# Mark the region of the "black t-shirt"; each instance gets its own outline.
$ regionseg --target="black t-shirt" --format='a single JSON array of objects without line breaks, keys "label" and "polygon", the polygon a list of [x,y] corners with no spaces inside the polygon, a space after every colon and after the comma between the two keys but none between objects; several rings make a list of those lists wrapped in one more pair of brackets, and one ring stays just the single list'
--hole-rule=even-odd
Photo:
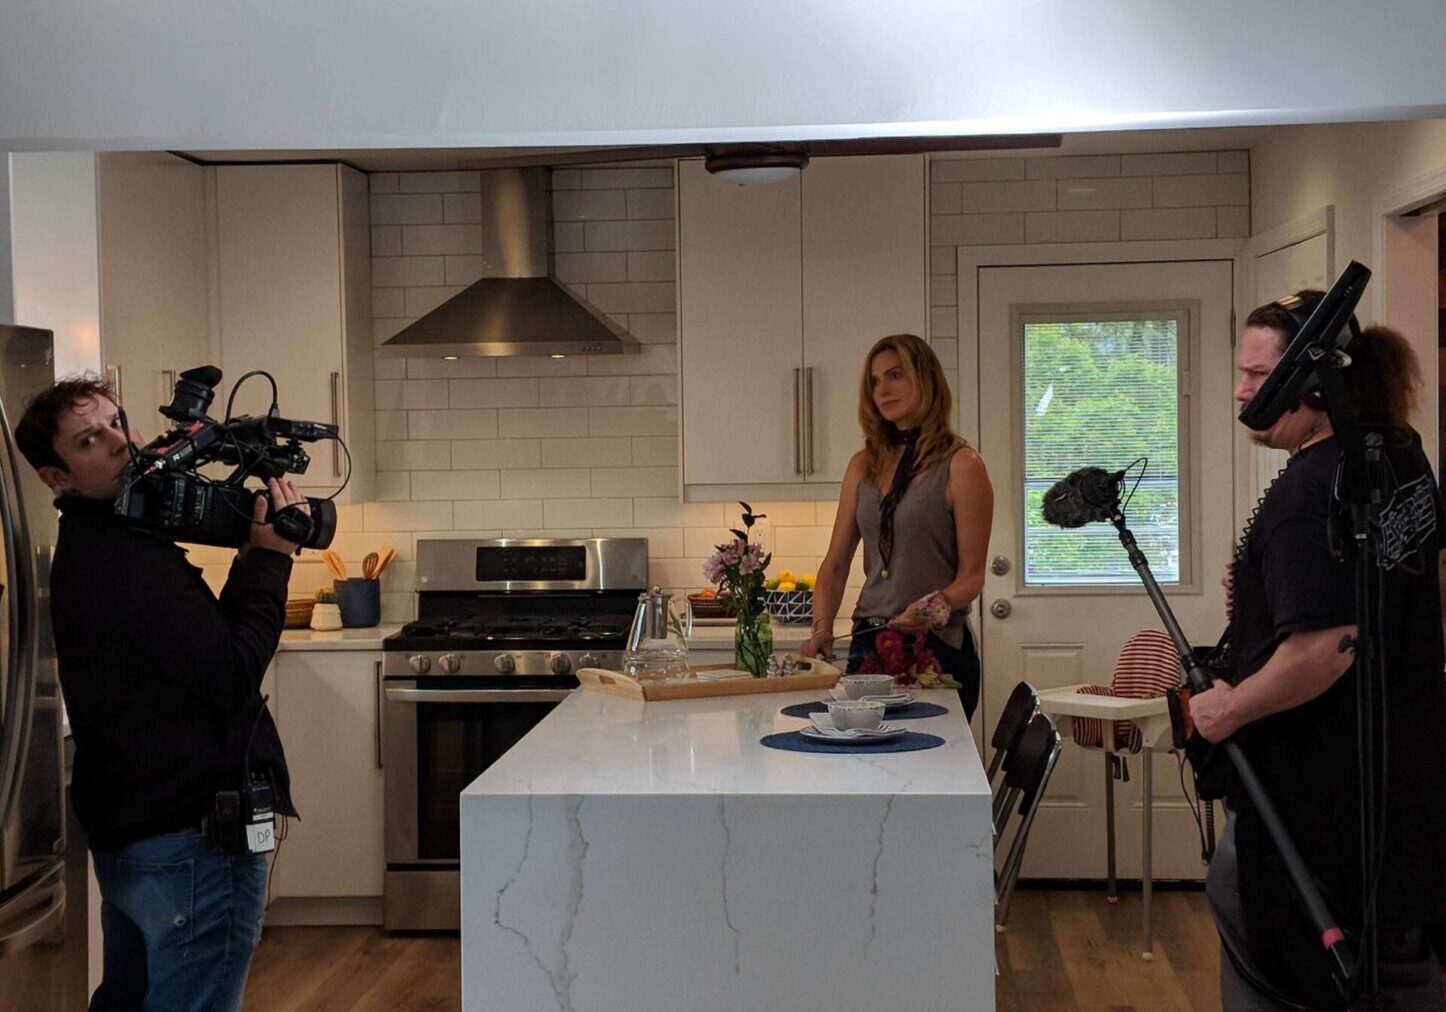
[{"label": "black t-shirt", "polygon": [[[1383,635],[1387,722],[1386,846],[1378,906],[1382,931],[1401,930],[1446,912],[1446,865],[1439,852],[1446,826],[1446,763],[1440,746],[1446,733],[1446,701],[1437,561],[1443,524],[1442,500],[1415,432],[1381,429],[1394,490],[1382,516],[1384,554],[1392,564],[1383,573]],[[1253,676],[1289,635],[1356,624],[1355,564],[1333,557],[1329,528],[1340,448],[1332,437],[1296,453],[1265,496],[1235,564],[1231,640],[1234,682]],[[1331,907],[1348,931],[1359,927],[1361,910],[1358,787],[1356,676],[1354,666],[1318,698],[1244,727],[1235,737],[1254,766],[1306,863],[1323,888]],[[1253,807],[1238,789],[1229,801],[1236,814],[1242,897],[1250,946],[1267,961],[1283,959],[1283,939],[1303,923],[1272,845]]]},{"label": "black t-shirt", "polygon": [[109,850],[149,836],[197,826],[210,813],[216,791],[240,789],[248,741],[250,769],[268,768],[279,783],[278,811],[294,816],[282,746],[260,694],[260,683],[281,634],[291,559],[277,552],[255,548],[235,561],[218,600],[178,545],[124,524],[108,502],[65,497],[57,502],[63,514],[51,574],[51,606],[60,680],[76,747],[72,796],[92,849]]}]

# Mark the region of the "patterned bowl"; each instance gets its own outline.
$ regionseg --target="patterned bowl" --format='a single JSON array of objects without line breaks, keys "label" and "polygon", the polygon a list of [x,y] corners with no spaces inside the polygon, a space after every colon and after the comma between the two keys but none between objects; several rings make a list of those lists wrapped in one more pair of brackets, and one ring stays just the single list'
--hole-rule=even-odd
[{"label": "patterned bowl", "polygon": [[766,594],[765,606],[771,617],[776,621],[783,624],[810,624],[813,617],[813,592],[801,590],[789,591],[768,590]]}]

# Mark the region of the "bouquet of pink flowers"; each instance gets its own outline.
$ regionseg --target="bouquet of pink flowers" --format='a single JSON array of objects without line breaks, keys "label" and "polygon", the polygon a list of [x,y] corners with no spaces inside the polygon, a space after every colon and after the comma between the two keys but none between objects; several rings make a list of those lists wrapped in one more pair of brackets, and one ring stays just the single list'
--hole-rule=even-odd
[{"label": "bouquet of pink flowers", "polygon": [[927,644],[927,634],[917,634],[911,643],[907,642],[904,634],[897,629],[885,628],[875,636],[873,652],[866,656],[858,669],[858,673],[883,673],[892,675],[899,686],[916,686],[920,688],[959,688],[959,683],[943,673],[941,665]]}]

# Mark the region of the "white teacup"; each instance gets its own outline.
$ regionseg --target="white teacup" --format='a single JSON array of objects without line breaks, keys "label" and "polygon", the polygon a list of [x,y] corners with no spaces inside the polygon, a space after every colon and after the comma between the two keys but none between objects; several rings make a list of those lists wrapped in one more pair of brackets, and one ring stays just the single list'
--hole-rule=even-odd
[{"label": "white teacup", "polygon": [[872,701],[848,700],[844,701],[830,701],[825,704],[836,730],[845,731],[856,728],[869,729],[878,728],[883,721],[885,710],[884,704]]},{"label": "white teacup", "polygon": [[892,693],[894,681],[892,676],[887,674],[854,674],[841,676],[836,685],[848,699],[857,700],[869,695],[884,695]]}]

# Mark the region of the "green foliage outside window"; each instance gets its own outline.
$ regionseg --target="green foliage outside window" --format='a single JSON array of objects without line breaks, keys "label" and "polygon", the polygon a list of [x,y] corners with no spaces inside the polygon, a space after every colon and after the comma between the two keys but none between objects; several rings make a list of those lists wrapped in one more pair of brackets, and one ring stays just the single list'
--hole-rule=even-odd
[{"label": "green foliage outside window", "polygon": [[1178,582],[1180,570],[1177,371],[1178,321],[1172,318],[1025,323],[1024,330],[1024,394],[1022,403],[1025,469],[1025,581],[1027,585],[1134,584],[1137,580],[1113,528],[1103,523],[1066,531],[1046,524],[1039,513],[1043,494],[1054,482],[1077,468],[1090,465],[1116,470],[1145,455],[1149,468],[1126,512],[1130,526],[1161,583]]}]

